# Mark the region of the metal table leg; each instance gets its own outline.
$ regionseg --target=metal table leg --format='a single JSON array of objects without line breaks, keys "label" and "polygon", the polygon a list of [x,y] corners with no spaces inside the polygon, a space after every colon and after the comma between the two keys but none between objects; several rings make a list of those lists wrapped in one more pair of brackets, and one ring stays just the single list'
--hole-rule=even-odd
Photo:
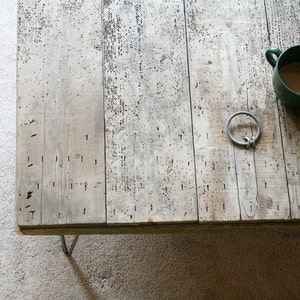
[{"label": "metal table leg", "polygon": [[68,248],[66,244],[65,236],[63,235],[61,235],[62,249],[66,256],[71,256],[74,248],[78,239],[79,235],[74,236],[74,238],[71,245],[69,249]]}]

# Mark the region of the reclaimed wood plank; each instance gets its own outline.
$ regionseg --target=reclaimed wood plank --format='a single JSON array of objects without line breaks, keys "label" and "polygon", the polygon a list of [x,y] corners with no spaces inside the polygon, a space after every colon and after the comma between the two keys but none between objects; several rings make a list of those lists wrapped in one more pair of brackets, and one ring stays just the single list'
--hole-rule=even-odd
[{"label": "reclaimed wood plank", "polygon": [[199,221],[224,220],[240,220],[240,211],[238,199],[238,189],[235,171],[234,154],[232,146],[228,143],[224,128],[224,123],[230,111],[229,107],[236,102],[231,100],[234,96],[230,81],[235,79],[234,75],[239,73],[233,71],[235,64],[229,62],[225,47],[231,47],[231,41],[226,41],[228,31],[223,14],[224,9],[227,13],[225,2],[221,1],[208,2],[202,1],[187,1],[187,23],[191,88],[195,147],[196,172],[198,191]]},{"label": "reclaimed wood plank", "polygon": [[18,51],[17,74],[17,124],[16,128],[17,132],[17,165],[16,169],[17,175],[16,183],[17,203],[17,213],[18,225],[41,225],[42,205],[41,197],[42,191],[42,179],[43,163],[42,159],[44,151],[44,105],[42,101],[44,93],[43,82],[39,79],[43,77],[43,70],[40,63],[40,59],[39,55],[42,50],[42,45],[34,41],[32,34],[38,27],[35,21],[28,17],[29,12],[34,10],[34,2],[29,2],[19,1],[18,14],[19,19],[18,28]]},{"label": "reclaimed wood plank", "polygon": [[[263,1],[248,1],[242,5],[239,1],[216,1],[207,3],[192,1],[187,1],[188,32],[191,82],[197,172],[197,179],[199,195],[199,212],[200,220],[212,221],[216,220],[283,219],[289,218],[289,201],[284,177],[282,148],[280,144],[280,130],[277,122],[278,118],[276,106],[270,102],[269,84],[265,84],[268,78],[265,68],[260,66],[264,64],[264,51],[267,40],[267,28]],[[227,118],[233,113],[240,110],[252,112],[260,118],[263,126],[263,133],[260,141],[254,150],[246,150],[233,146],[227,139],[224,128]]]},{"label": "reclaimed wood plank", "polygon": [[[40,103],[39,99],[41,99],[43,91],[42,85],[38,85],[33,89],[28,86],[28,82],[37,76],[41,76],[41,71],[33,59],[32,75],[24,71],[22,57],[19,61],[18,66],[18,74],[17,124],[17,137],[18,141],[17,156],[17,163],[16,167],[17,177],[16,183],[17,187],[16,193],[17,197],[17,212],[18,224],[22,225],[35,224],[41,224],[41,196],[42,174],[42,158],[44,146],[43,139],[43,125],[44,121],[43,114],[43,107]],[[34,113],[27,113],[27,110],[34,110]]]},{"label": "reclaimed wood plank", "polygon": [[[299,154],[300,132],[300,111],[292,108],[288,108],[281,104],[280,100],[277,100],[278,102],[282,139],[284,151],[285,165],[287,173],[287,179],[289,191],[291,211],[291,217],[294,219],[300,219],[300,161]],[[292,46],[300,44],[300,1],[284,0],[280,1],[266,0],[266,13],[268,22],[269,34],[269,46],[274,46],[278,47],[283,51]],[[271,79],[273,70],[269,65],[269,75]],[[275,102],[276,95],[273,92],[273,101]]]},{"label": "reclaimed wood plank", "polygon": [[[290,210],[288,193],[286,181],[286,176],[280,130],[278,121],[279,117],[276,102],[273,102],[271,81],[269,75],[269,67],[266,63],[264,55],[265,49],[268,44],[268,27],[265,16],[266,16],[264,1],[249,1],[247,5],[248,9],[244,6],[247,12],[245,18],[243,32],[244,36],[243,49],[242,67],[247,88],[246,92],[248,109],[258,116],[261,120],[262,132],[260,140],[253,153],[253,160],[255,168],[257,193],[252,202],[244,202],[242,206],[246,209],[242,213],[242,219],[260,219],[258,220],[286,219],[290,218]],[[246,182],[248,178],[243,176]],[[244,199],[240,198],[241,204]]]},{"label": "reclaimed wood plank", "polygon": [[107,167],[107,197],[108,223],[178,222],[198,220],[195,186],[194,160],[191,121],[184,15],[183,2],[174,0],[168,1],[159,0],[154,3],[150,1],[123,1],[113,0],[104,2],[105,56],[105,84]]},{"label": "reclaimed wood plank", "polygon": [[[39,199],[31,197],[33,203],[39,204],[40,224],[96,223],[102,223],[106,221],[105,208],[105,173],[104,150],[104,121],[102,80],[101,17],[101,3],[95,0],[88,3],[63,1],[56,2],[50,1],[29,1],[25,0],[20,1],[19,58],[19,102],[24,109],[20,109],[18,117],[20,123],[25,122],[30,115],[40,129],[33,133],[31,129],[27,134],[33,134],[31,140],[36,139],[31,149],[24,141],[24,134],[20,131],[18,143],[18,148],[23,150],[19,154],[19,160],[23,161],[30,157],[29,164],[32,156],[38,161],[37,168],[30,168],[30,175],[26,165],[19,167],[19,187],[23,186],[27,180],[38,177],[39,191]],[[24,206],[26,194],[22,192],[19,200],[20,206]],[[27,90],[31,91],[30,95]]]}]

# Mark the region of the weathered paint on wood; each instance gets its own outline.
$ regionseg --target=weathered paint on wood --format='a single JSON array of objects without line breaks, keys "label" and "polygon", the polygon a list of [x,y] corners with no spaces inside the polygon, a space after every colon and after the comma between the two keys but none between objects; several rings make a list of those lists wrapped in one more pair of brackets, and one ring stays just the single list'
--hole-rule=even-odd
[{"label": "weathered paint on wood", "polygon": [[104,8],[105,78],[107,182],[107,199],[108,223],[149,222],[176,222],[198,220],[195,181],[193,143],[188,75],[187,54],[185,33],[184,10],[182,1],[174,0],[168,1],[158,0],[154,3],[150,1],[116,1],[108,1]]},{"label": "weathered paint on wood", "polygon": [[[277,107],[272,95],[272,89],[270,81],[269,67],[264,57],[264,52],[268,44],[268,28],[265,16],[265,7],[263,1],[248,1],[242,5],[239,1],[229,1],[199,2],[189,1],[188,10],[189,29],[192,90],[194,120],[198,191],[203,191],[201,198],[199,193],[200,220],[220,220],[239,219],[243,220],[254,219],[260,220],[267,219],[289,219],[289,201],[283,157]],[[230,145],[226,139],[224,132],[224,124],[229,115],[240,110],[252,112],[260,118],[263,127],[261,140],[256,146],[255,150],[250,149],[246,150]],[[251,137],[253,133],[245,131],[243,135]],[[205,166],[213,166],[208,170]]]},{"label": "weathered paint on wood", "polygon": [[[234,48],[235,44],[231,34],[226,25],[227,21],[234,21],[226,17],[226,13],[230,12],[231,8],[226,1],[206,2],[187,1],[187,22],[190,70],[191,89],[195,150],[195,156],[197,171],[197,176],[199,211],[199,221],[218,220],[240,220],[240,213],[234,157],[234,149],[226,137],[224,125],[229,114],[235,110],[228,109],[236,104],[235,90],[239,83],[234,82],[239,75],[236,64],[236,54],[228,48]],[[230,64],[229,56],[232,61]]]},{"label": "weathered paint on wood", "polygon": [[101,223],[105,222],[105,192],[104,135],[103,94],[102,83],[102,50],[101,19],[97,19],[102,10],[100,1],[79,2],[59,1],[25,1],[20,1],[19,10],[18,90],[18,203],[19,225],[36,224]]},{"label": "weathered paint on wood", "polygon": [[[300,111],[293,109],[284,107],[278,99],[278,103],[280,118],[280,122],[285,163],[290,200],[291,218],[296,219],[300,218],[300,157],[299,153],[300,133]],[[300,44],[300,1],[285,0],[281,1],[267,0],[266,3],[266,12],[268,17],[268,21],[270,45],[278,47],[283,50],[285,50],[291,46]]]},{"label": "weathered paint on wood", "polygon": [[[271,85],[272,69],[264,57],[265,49],[272,44],[284,49],[300,42],[300,2],[288,0],[233,1],[159,0],[155,1],[133,0],[88,1],[41,1],[19,0],[18,56],[17,145],[17,208],[18,225],[24,234],[105,233],[143,232],[158,232],[179,231],[190,232],[222,224],[243,224],[246,228],[250,222],[266,223],[277,228],[276,221],[296,225],[290,220],[300,218],[299,146],[299,112],[283,107],[276,98]],[[245,149],[232,145],[225,134],[225,123],[230,114],[240,110],[250,111],[260,119],[262,124],[262,135],[255,148]],[[254,128],[248,118],[236,118],[236,135],[252,137]]]}]

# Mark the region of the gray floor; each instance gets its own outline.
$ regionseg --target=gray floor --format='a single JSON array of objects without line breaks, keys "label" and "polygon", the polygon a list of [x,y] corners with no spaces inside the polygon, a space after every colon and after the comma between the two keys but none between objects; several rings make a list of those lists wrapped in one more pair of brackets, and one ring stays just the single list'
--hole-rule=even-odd
[{"label": "gray floor", "polygon": [[206,233],[194,235],[102,236],[81,236],[73,253],[73,258],[67,259],[60,250],[60,241],[58,237],[28,237],[16,235],[14,231],[15,147],[15,67],[17,0],[1,0],[0,19],[0,105],[0,163],[1,167],[0,182],[0,300],[5,299],[293,299],[300,298],[300,233]]}]

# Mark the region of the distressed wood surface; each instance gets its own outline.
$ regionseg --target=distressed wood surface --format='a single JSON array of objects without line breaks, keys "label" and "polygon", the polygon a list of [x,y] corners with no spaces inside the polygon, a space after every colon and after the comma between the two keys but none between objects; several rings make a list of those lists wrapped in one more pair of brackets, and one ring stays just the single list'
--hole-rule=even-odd
[{"label": "distressed wood surface", "polygon": [[[280,118],[280,122],[285,163],[287,175],[287,180],[289,191],[291,215],[291,218],[296,219],[300,219],[300,157],[299,153],[300,133],[300,111],[291,108],[287,108],[282,105],[278,99],[278,103]],[[266,0],[266,11],[268,18],[269,34],[269,41],[270,45],[278,47],[283,51],[294,45],[300,44],[300,1],[284,0],[279,2],[270,0]],[[273,93],[273,101],[275,101],[275,96]]]},{"label": "distressed wood surface", "polygon": [[[278,118],[277,107],[271,96],[272,88],[270,84],[268,67],[265,62],[264,53],[268,40],[267,21],[265,17],[265,9],[263,1],[248,1],[242,5],[239,1],[227,1],[203,2],[188,1],[188,17],[191,81],[195,135],[195,141],[200,220],[212,220],[285,219],[289,218],[289,201],[286,183],[282,149]],[[242,149],[238,147],[232,147],[224,133],[224,125],[228,116],[237,111],[250,111],[260,119],[263,128],[261,138],[255,149]],[[243,140],[243,136],[252,136],[252,126],[238,138]],[[248,121],[243,118],[239,118],[240,122]]]},{"label": "distressed wood surface", "polygon": [[[199,214],[199,221],[218,220],[240,220],[240,213],[234,155],[234,149],[227,139],[224,128],[225,122],[231,111],[227,108],[236,103],[235,91],[239,82],[234,82],[239,73],[236,69],[236,54],[232,51],[225,48],[236,47],[230,31],[226,29],[226,22],[233,22],[232,17],[225,15],[231,12],[231,8],[226,1],[206,2],[187,1],[187,24],[191,89],[193,123],[195,138],[195,155],[197,175]],[[229,56],[232,62],[229,61]]]},{"label": "distressed wood surface", "polygon": [[102,41],[101,30],[102,22],[98,18],[102,10],[100,1],[79,2],[61,1],[24,1],[19,3],[18,82],[18,105],[17,109],[18,123],[18,179],[17,183],[18,195],[18,213],[20,225],[35,224],[105,223],[105,197],[104,128],[102,74]]},{"label": "distressed wood surface", "polygon": [[115,1],[107,1],[104,10],[105,76],[107,183],[107,199],[108,223],[194,221],[198,219],[197,212],[192,131],[187,59],[183,2],[176,0],[167,1],[158,0],[154,3],[147,1]]},{"label": "distressed wood surface", "polygon": [[[291,221],[300,217],[299,138],[300,124],[298,111],[285,108],[275,96],[271,85],[272,69],[264,57],[267,46],[274,45],[283,50],[300,42],[300,3],[296,1],[251,0],[244,2],[237,0],[217,0],[213,2],[190,0],[151,1],[139,0],[43,1],[19,0],[18,54],[17,145],[17,211],[18,225],[25,234],[97,233],[118,232],[131,232],[132,224],[153,224],[153,232],[162,232],[166,227],[158,228],[162,223],[173,225],[180,231],[178,225],[196,230],[197,224],[228,224],[235,222],[248,226],[250,222],[264,222]],[[235,146],[228,140],[225,131],[226,120],[233,113],[240,110],[252,112],[261,120],[262,134],[255,148],[246,149]],[[255,129],[249,118],[239,117],[232,123],[236,137],[253,136]]]}]

